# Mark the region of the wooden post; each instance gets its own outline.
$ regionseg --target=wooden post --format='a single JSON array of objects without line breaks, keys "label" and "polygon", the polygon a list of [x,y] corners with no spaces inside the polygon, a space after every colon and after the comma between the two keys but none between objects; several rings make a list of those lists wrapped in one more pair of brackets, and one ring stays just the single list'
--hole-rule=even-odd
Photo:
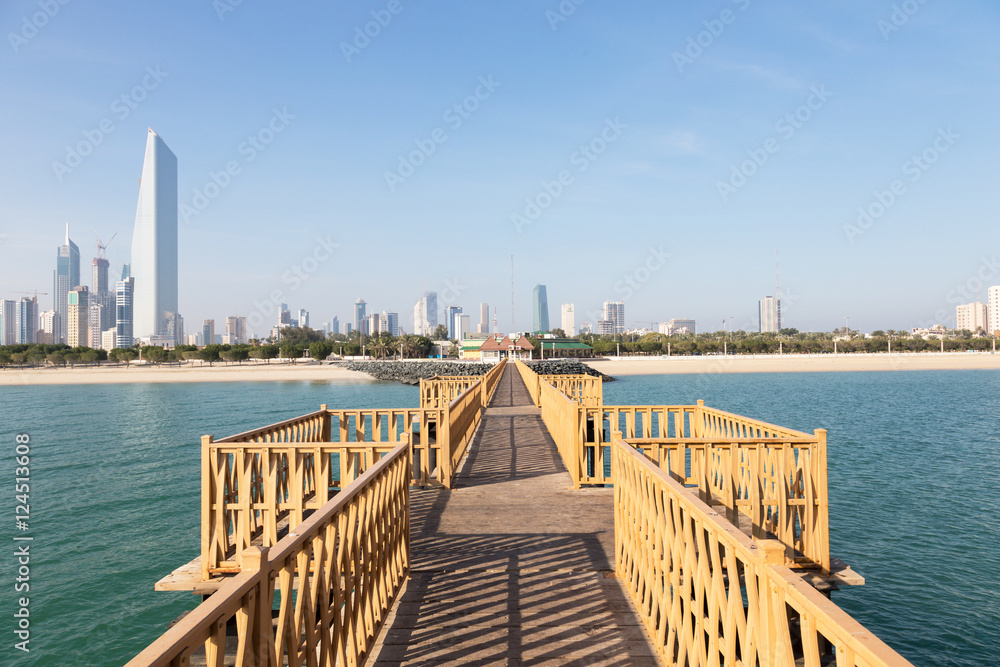
[{"label": "wooden post", "polygon": [[331,427],[332,419],[329,413],[327,404],[321,404],[320,409],[324,413],[322,417],[323,421],[321,439],[322,442],[331,442]]},{"label": "wooden post", "polygon": [[814,462],[814,474],[820,502],[816,510],[818,514],[818,522],[819,542],[817,546],[819,550],[820,564],[824,572],[830,572],[829,537],[829,498],[827,480],[827,429],[816,429],[814,433],[819,441]]},{"label": "wooden post", "polygon": [[694,420],[692,437],[696,438],[700,438],[704,437],[703,421],[704,415],[703,411],[704,405],[704,399],[697,399],[697,406],[694,412]]},{"label": "wooden post", "polygon": [[257,583],[247,596],[252,608],[242,610],[247,616],[247,648],[255,658],[258,665],[268,665],[273,661],[263,659],[269,653],[273,657],[273,634],[271,614],[271,594],[273,587],[270,581],[268,563],[268,547],[252,546],[240,553],[239,562],[241,572],[260,572]]},{"label": "wooden post", "polygon": [[764,664],[776,664],[775,659],[778,653],[779,635],[782,620],[778,617],[778,613],[785,615],[785,610],[776,605],[776,593],[773,589],[771,570],[772,566],[784,566],[785,548],[778,540],[769,540],[753,539],[758,546],[759,558],[757,569],[759,573],[758,582],[759,617],[762,632],[759,637],[759,643],[764,660]]},{"label": "wooden post", "polygon": [[209,569],[211,559],[210,554],[211,546],[211,531],[212,515],[211,511],[212,491],[211,467],[210,462],[210,449],[215,437],[211,435],[206,435],[201,438],[201,470],[202,478],[201,501],[201,558],[202,580],[207,581],[210,577]]}]

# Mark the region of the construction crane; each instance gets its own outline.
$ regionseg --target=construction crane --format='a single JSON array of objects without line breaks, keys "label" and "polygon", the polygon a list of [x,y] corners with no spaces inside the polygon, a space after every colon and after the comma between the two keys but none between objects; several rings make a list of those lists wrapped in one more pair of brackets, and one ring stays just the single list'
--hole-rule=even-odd
[{"label": "construction crane", "polygon": [[97,239],[98,255],[98,259],[106,259],[106,249],[108,245],[117,236],[117,232],[112,236],[106,244],[101,241],[98,234],[96,226],[95,229],[95,238]]},{"label": "construction crane", "polygon": [[661,324],[657,321],[632,321],[632,323],[639,324],[649,324],[649,330],[654,333],[658,331],[658,325]]},{"label": "construction crane", "polygon": [[39,294],[44,295],[48,295],[48,293],[35,290],[35,291],[31,292],[25,291],[14,291],[11,293],[17,294],[34,295],[34,298],[37,302],[37,297]]}]

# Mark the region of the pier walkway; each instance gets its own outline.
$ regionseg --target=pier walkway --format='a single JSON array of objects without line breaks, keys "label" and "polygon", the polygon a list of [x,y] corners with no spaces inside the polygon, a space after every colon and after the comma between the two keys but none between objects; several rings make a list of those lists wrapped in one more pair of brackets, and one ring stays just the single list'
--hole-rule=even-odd
[{"label": "pier walkway", "polygon": [[655,649],[648,643],[640,620],[614,574],[614,529],[613,488],[589,488],[574,491],[572,481],[514,364],[507,366],[451,491],[435,489],[411,490],[411,576],[372,654],[376,665],[482,664],[515,665],[528,664],[657,665]]},{"label": "pier walkway", "polygon": [[157,582],[158,590],[190,590],[205,598],[128,663],[128,667],[360,667],[364,665],[677,665],[681,667],[911,667],[907,661],[831,601],[838,587],[865,582],[830,553],[826,430],[806,433],[703,405],[614,405],[605,403],[601,377],[540,373],[521,360],[503,360],[482,375],[426,378],[420,382],[420,407],[321,409],[227,437],[202,436],[200,555]]}]

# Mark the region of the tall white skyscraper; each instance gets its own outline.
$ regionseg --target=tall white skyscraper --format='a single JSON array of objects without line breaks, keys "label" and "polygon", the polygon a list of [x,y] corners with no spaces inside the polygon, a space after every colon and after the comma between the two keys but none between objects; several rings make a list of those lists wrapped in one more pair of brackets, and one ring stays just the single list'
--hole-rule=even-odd
[{"label": "tall white skyscraper", "polygon": [[414,308],[414,334],[422,336],[431,336],[438,325],[437,304],[437,292],[425,292],[423,296],[419,299]]},{"label": "tall white skyscraper", "polygon": [[561,327],[567,336],[576,336],[575,325],[575,321],[574,304],[570,303],[561,305]]},{"label": "tall white skyscraper", "polygon": [[778,300],[772,296],[767,296],[759,302],[759,330],[761,333],[768,332],[778,332]]},{"label": "tall white skyscraper", "polygon": [[995,336],[1000,336],[1000,285],[989,287],[987,300],[988,314],[988,330]]},{"label": "tall white skyscraper", "polygon": [[[178,205],[177,182],[177,159],[159,136],[149,127],[147,137],[131,251],[131,276],[134,280],[133,311],[133,339],[168,333],[167,319],[178,311],[178,252],[177,239]],[[123,338],[119,331],[119,345]]]},{"label": "tall white skyscraper", "polygon": [[80,277],[80,254],[77,245],[69,239],[69,226],[67,223],[66,228],[65,243],[57,249],[57,266],[54,273],[53,296],[54,309],[60,321],[56,327],[54,343],[66,342],[66,335],[68,323],[68,292],[81,284]]}]

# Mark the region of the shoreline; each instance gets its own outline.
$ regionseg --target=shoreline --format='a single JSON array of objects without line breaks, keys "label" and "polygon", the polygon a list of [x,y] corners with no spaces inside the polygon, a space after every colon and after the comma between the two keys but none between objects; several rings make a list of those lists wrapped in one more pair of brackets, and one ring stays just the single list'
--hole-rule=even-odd
[{"label": "shoreline", "polygon": [[[743,355],[620,357],[575,360],[607,375],[618,377],[638,375],[817,372],[909,371],[918,370],[1000,370],[1000,354],[984,353],[948,352],[944,353],[919,353]],[[187,362],[180,365],[87,366],[72,368],[7,368],[0,371],[0,386],[166,383],[308,381],[369,383],[380,381],[361,371],[348,370],[333,363],[271,363],[196,365]]]},{"label": "shoreline", "polygon": [[652,357],[614,357],[592,360],[582,360],[590,367],[612,376],[679,374],[772,373],[797,372],[855,372],[878,371],[951,370],[1000,370],[1000,354],[990,353],[946,352],[942,353],[886,353],[747,355],[731,355]]},{"label": "shoreline", "polygon": [[364,373],[344,369],[328,363],[290,363],[217,365],[135,365],[119,366],[63,368],[30,368],[24,369],[8,368],[0,371],[0,387],[7,386],[105,384],[224,382],[317,381],[345,383],[356,382],[374,382],[379,381]]}]

